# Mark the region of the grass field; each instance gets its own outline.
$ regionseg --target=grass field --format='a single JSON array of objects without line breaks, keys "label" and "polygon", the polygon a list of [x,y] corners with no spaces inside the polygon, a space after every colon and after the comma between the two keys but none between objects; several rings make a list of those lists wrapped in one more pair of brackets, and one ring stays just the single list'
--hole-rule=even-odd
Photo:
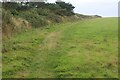
[{"label": "grass field", "polygon": [[59,24],[48,26],[44,29],[34,29],[30,31],[24,32],[13,37],[9,40],[5,41],[3,41],[4,46],[2,47],[7,50],[3,55],[3,78],[22,78],[20,77],[27,78],[117,78],[118,76],[118,23],[117,18],[101,18],[97,19],[94,19],[79,21],[76,22]]}]

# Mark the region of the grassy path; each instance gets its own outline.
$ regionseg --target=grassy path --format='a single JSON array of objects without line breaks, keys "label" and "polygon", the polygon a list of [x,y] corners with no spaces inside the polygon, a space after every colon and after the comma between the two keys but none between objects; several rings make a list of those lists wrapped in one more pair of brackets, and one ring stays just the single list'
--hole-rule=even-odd
[{"label": "grassy path", "polygon": [[22,33],[14,37],[10,40],[9,41],[4,41],[4,47],[8,49],[6,53],[3,54],[3,77],[13,77],[20,78],[18,77],[33,78],[49,78],[60,77],[58,78],[67,77],[76,78],[76,77],[80,78],[99,77],[118,77],[118,56],[118,39],[117,34],[118,36],[117,18],[105,18],[101,19],[96,19],[81,21],[70,23],[61,24],[57,24],[52,26],[49,26],[45,29],[36,29]]}]

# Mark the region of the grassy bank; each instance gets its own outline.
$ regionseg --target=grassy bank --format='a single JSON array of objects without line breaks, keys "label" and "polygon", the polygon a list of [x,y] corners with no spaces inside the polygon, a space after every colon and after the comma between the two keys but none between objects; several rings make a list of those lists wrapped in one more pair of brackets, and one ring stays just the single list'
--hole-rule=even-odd
[{"label": "grassy bank", "polygon": [[4,44],[3,48],[7,49],[3,55],[3,78],[19,78],[23,77],[28,78],[55,78],[77,78],[75,77],[82,78],[94,78],[99,77],[108,78],[118,77],[118,25],[117,18],[102,18],[100,19],[95,19],[80,21],[69,23],[57,24],[52,26],[48,26],[44,29],[33,29],[29,31],[19,34],[13,37],[8,41],[4,41],[3,44]]}]

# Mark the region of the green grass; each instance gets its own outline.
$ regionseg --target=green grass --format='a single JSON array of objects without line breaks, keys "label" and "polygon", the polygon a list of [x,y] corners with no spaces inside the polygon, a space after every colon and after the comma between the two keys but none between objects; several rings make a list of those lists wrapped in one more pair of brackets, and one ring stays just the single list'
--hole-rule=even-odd
[{"label": "green grass", "polygon": [[70,23],[57,24],[52,26],[48,26],[44,29],[33,29],[33,30],[22,33],[13,37],[8,41],[8,40],[2,43],[6,46],[4,47],[7,51],[3,54],[3,78],[19,78],[23,77],[28,78],[117,78],[118,76],[118,25],[117,18],[102,18],[100,19],[94,19],[81,21]]}]

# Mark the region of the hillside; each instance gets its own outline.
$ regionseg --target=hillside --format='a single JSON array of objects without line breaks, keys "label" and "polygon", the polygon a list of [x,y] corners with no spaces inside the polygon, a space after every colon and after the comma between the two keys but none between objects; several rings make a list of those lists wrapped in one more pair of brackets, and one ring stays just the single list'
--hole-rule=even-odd
[{"label": "hillside", "polygon": [[21,2],[22,3],[10,2],[3,2],[2,12],[3,24],[2,28],[3,30],[3,40],[9,39],[10,37],[22,32],[28,31],[29,29],[36,28],[42,28],[48,25],[52,25],[58,23],[66,22],[80,20],[88,18],[96,18],[100,16],[92,16],[82,15],[74,13],[73,9],[75,8],[72,4],[63,2],[50,3],[40,2],[29,2],[25,3]]},{"label": "hillside", "polygon": [[4,49],[2,50],[5,50],[3,54],[3,78],[92,78],[118,78],[118,28],[117,24],[118,24],[117,18],[100,18],[96,19],[88,19],[81,21],[69,22],[46,26],[44,29],[40,28],[34,28],[30,30],[23,32],[12,37],[8,40],[4,42]]}]

